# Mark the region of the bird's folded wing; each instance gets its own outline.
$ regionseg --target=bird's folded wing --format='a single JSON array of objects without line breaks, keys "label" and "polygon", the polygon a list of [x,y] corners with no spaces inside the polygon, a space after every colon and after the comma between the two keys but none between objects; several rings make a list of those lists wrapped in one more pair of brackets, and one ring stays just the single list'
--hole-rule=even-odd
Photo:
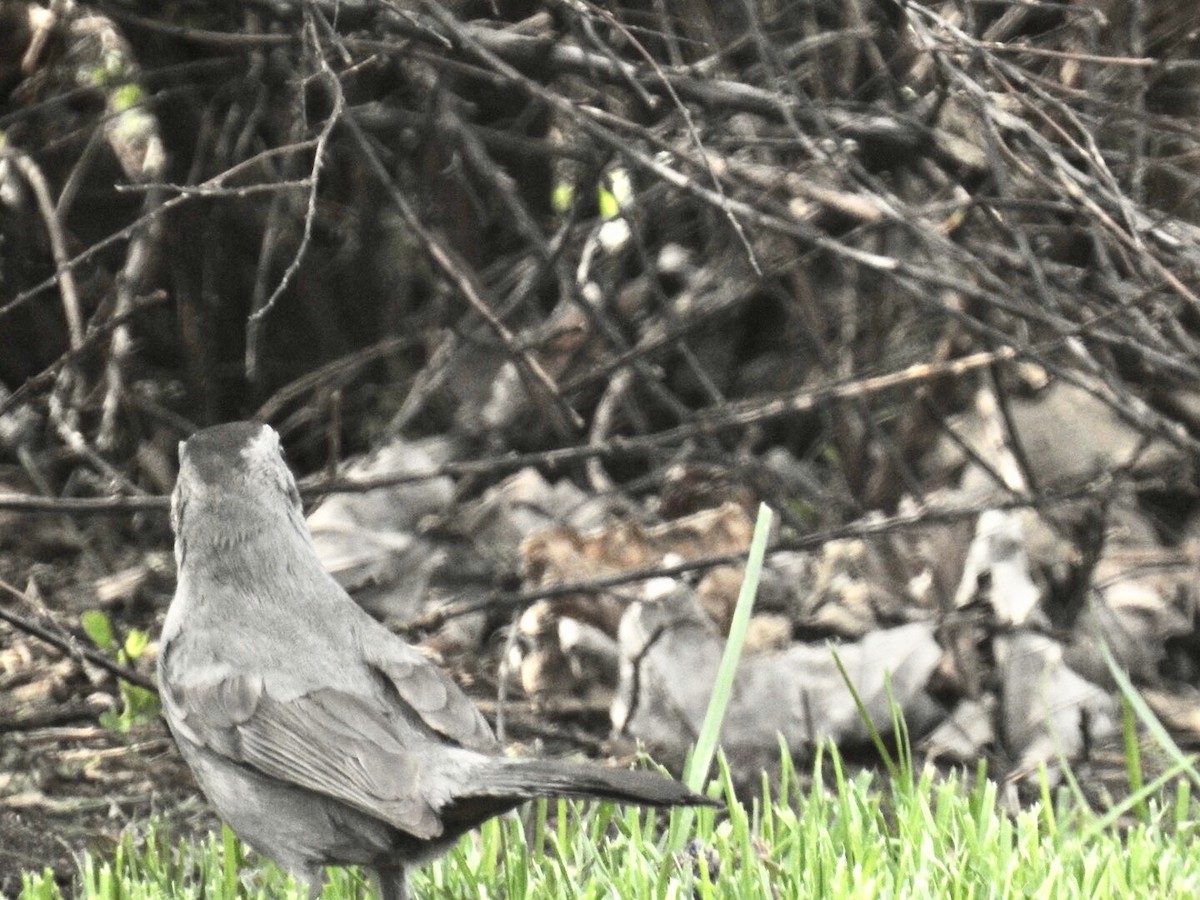
[{"label": "bird's folded wing", "polygon": [[438,815],[422,795],[420,748],[405,747],[395,731],[395,715],[376,699],[325,688],[282,700],[272,697],[261,677],[230,675],[223,678],[182,686],[175,684],[167,700],[174,708],[174,718],[188,738],[234,761],[270,776],[340,800],[423,840],[438,836],[443,828]]},{"label": "bird's folded wing", "polygon": [[365,660],[396,692],[405,705],[412,708],[429,728],[462,747],[486,753],[497,752],[498,745],[491,728],[476,706],[454,681],[415,649],[386,632],[381,636],[364,635],[363,648]]}]

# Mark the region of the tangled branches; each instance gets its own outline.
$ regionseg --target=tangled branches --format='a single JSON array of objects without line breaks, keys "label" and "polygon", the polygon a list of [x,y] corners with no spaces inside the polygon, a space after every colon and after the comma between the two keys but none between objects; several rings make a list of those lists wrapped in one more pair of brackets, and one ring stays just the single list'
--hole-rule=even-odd
[{"label": "tangled branches", "polygon": [[48,9],[34,2],[6,5],[7,44],[0,73],[0,194],[7,209],[0,248],[0,379],[16,392],[1,408],[34,410],[88,470],[132,495],[166,481],[134,453],[148,439],[166,448],[192,422],[264,412],[291,431],[316,422],[357,442],[378,431],[452,431],[494,449],[578,448],[593,488],[606,490],[658,472],[679,455],[721,464],[766,492],[747,454],[775,443],[822,463],[836,499],[819,513],[831,523],[929,489],[920,469],[944,418],[964,408],[981,377],[1002,401],[1051,377],[1081,388],[1146,437],[1194,452],[1198,298],[1195,13],[1164,2],[1125,6],[996,5],[871,2],[761,3],[406,3],[372,0],[191,5],[164,21],[159,3],[67,1]]}]

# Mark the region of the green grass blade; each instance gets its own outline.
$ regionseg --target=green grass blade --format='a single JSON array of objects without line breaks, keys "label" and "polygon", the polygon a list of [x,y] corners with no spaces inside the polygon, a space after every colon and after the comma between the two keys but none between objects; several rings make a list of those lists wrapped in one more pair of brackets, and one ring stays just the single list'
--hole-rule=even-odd
[{"label": "green grass blade", "polygon": [[[693,790],[702,791],[706,784],[718,744],[721,728],[732,693],[734,678],[744,645],[746,632],[756,595],[771,529],[774,521],[774,512],[765,504],[761,504],[759,510],[747,560],[745,573],[709,704],[695,747],[684,773],[684,783]],[[692,809],[679,811],[672,819],[668,845],[675,850],[680,849],[693,821]]]}]

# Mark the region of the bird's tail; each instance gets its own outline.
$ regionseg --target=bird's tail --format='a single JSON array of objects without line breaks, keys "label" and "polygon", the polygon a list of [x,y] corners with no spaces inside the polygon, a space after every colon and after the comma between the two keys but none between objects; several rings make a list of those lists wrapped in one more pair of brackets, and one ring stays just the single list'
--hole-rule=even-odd
[{"label": "bird's tail", "polygon": [[719,802],[697,793],[672,778],[653,772],[604,767],[600,765],[541,759],[506,759],[499,766],[493,758],[488,765],[486,793],[490,796],[525,800],[540,797],[594,798],[653,807],[692,806],[722,806]]}]

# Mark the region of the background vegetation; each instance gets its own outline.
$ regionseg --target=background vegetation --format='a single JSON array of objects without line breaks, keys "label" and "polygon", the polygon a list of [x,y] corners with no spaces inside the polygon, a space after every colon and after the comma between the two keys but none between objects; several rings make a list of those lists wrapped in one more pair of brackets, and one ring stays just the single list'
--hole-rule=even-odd
[{"label": "background vegetation", "polygon": [[[542,703],[570,666],[534,665],[565,609],[518,627],[511,615],[580,582],[625,608],[620,586],[718,571],[745,549],[709,521],[665,553],[640,555],[616,528],[597,569],[554,556],[565,545],[594,556],[577,522],[536,554],[469,505],[526,470],[574,487],[638,537],[702,511],[769,502],[783,521],[768,561],[803,554],[805,595],[782,602],[751,629],[771,646],[861,638],[915,619],[943,652],[917,697],[994,728],[959,752],[1019,781],[1059,749],[1009,704],[1024,658],[994,651],[1023,628],[1101,694],[1116,686],[1092,636],[1098,631],[1175,732],[1193,737],[1200,665],[1195,596],[1200,343],[1199,8],[1170,0],[1083,3],[855,0],[545,0],[254,0],[250,2],[11,0],[0,6],[0,518],[0,733],[0,891],[16,893],[22,867],[48,865],[65,884],[84,844],[110,858],[125,827],[162,813],[184,832],[211,827],[151,710],[152,639],[171,578],[165,510],[178,440],[202,424],[257,415],[280,428],[299,471],[329,475],[351,453],[420,440],[444,441],[425,458],[371,471],[371,486],[430,491],[446,480],[446,504],[407,527],[446,554],[435,604],[380,612],[412,630],[503,711],[500,664],[515,658],[522,692]],[[1062,883],[1171,883],[1194,895],[1195,873],[1173,855],[1191,798],[1145,813],[1124,844],[1078,841],[1047,802],[1026,818],[993,817],[986,785],[947,799],[927,784],[909,807],[840,791],[834,814],[815,793],[797,833],[759,855],[783,806],[746,831],[735,819],[703,834],[743,863],[760,855],[771,881],[794,864],[855,886],[873,869],[865,831],[851,829],[814,871],[805,848],[866,809],[893,863],[912,848],[925,858],[904,895],[932,894],[954,876],[1014,885],[1035,864],[1031,892]],[[1102,809],[1128,787],[1129,743],[1106,768],[1094,725],[1119,722],[1108,694],[1102,706],[1068,703],[1085,800]],[[605,750],[609,697],[548,718],[534,705],[520,735]],[[1021,514],[1024,575],[1005,583],[1000,556],[969,555],[981,513]],[[366,486],[312,477],[308,495]],[[510,504],[559,512],[565,502],[540,496]],[[824,735],[810,732],[790,750],[808,756]],[[895,831],[912,814],[925,843]],[[732,604],[707,607],[719,634]]]}]

